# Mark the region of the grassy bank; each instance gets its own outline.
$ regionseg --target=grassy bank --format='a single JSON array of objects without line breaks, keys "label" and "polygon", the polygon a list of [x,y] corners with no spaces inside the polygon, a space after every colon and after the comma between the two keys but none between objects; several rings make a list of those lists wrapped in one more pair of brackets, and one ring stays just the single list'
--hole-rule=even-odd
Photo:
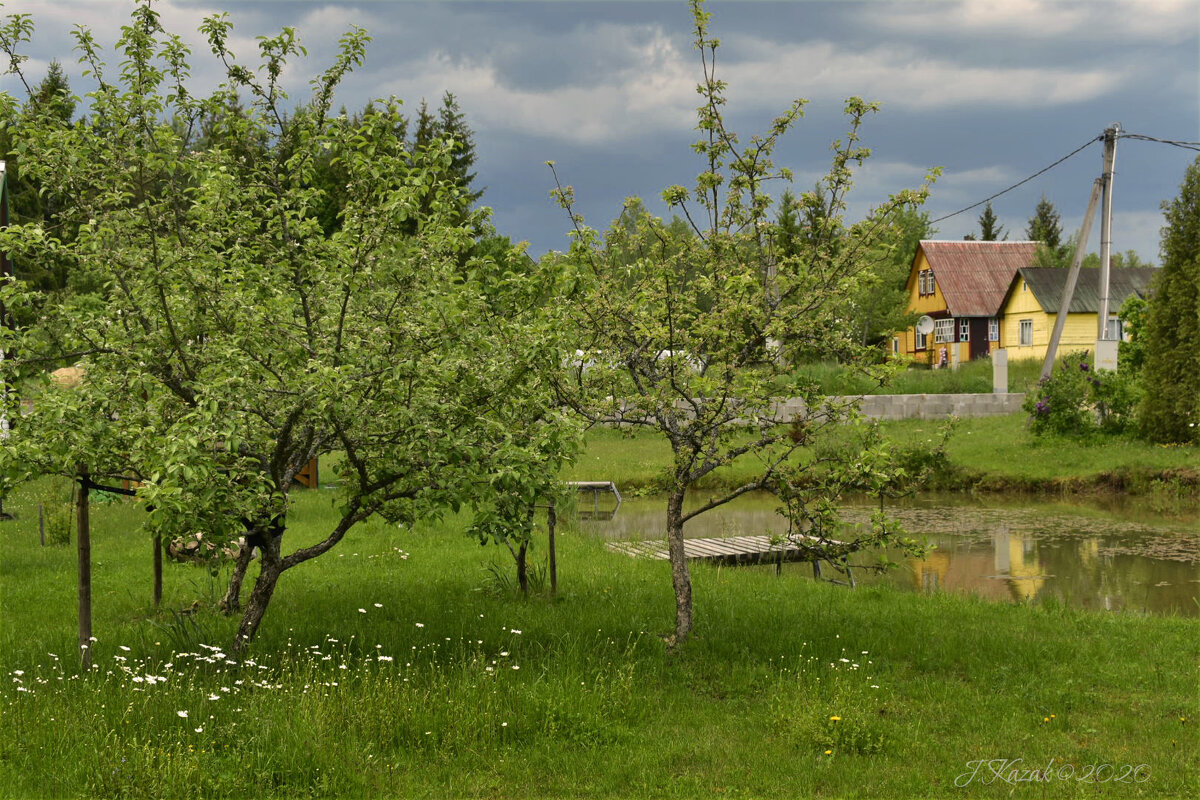
[{"label": "grassy bank", "polygon": [[[957,424],[947,446],[948,466],[936,477],[935,486],[944,489],[1046,493],[1124,492],[1193,505],[1200,499],[1200,452],[1195,447],[1156,445],[1130,437],[1099,437],[1088,440],[1051,436],[1036,437],[1026,430],[1024,414],[963,420]],[[586,450],[566,474],[570,480],[610,480],[620,475],[620,488],[654,487],[670,464],[670,448],[658,437],[640,433],[632,435],[609,428],[589,431]],[[904,446],[937,439],[941,423],[929,420],[906,420],[881,423],[889,438]],[[710,476],[705,485],[734,485],[751,476],[754,464],[747,460]]]},{"label": "grassy bank", "polygon": [[[0,782],[5,797],[647,797],[745,796],[966,797],[1187,796],[1197,773],[1195,673],[1200,652],[1195,620],[1087,613],[1061,608],[993,604],[948,595],[929,597],[880,588],[853,591],[767,571],[695,567],[698,635],[680,655],[668,656],[658,635],[669,628],[673,608],[666,566],[615,555],[581,531],[567,531],[559,539],[560,595],[523,601],[503,590],[486,565],[510,570],[508,553],[466,540],[459,517],[410,531],[372,522],[328,556],[285,574],[250,659],[235,665],[222,651],[235,625],[211,610],[222,584],[196,566],[168,564],[163,608],[150,608],[150,551],[135,529],[140,509],[122,502],[94,509],[95,653],[98,669],[76,678],[72,549],[39,546],[28,491],[9,504],[20,519],[0,524],[0,705]],[[290,547],[316,538],[332,519],[329,491],[298,496]],[[1009,785],[986,770],[959,788],[974,761],[1004,758],[1055,770],[1049,783]],[[1100,766],[1101,784],[1077,779]]]}]

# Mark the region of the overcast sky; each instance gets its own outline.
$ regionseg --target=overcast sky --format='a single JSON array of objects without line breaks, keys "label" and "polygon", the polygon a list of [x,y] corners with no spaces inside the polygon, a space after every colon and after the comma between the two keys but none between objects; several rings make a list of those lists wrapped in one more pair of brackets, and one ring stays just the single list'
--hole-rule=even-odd
[{"label": "overcast sky", "polygon": [[[780,147],[776,161],[795,170],[797,191],[808,189],[828,164],[829,144],[843,131],[842,100],[852,94],[880,102],[883,110],[868,121],[862,136],[874,155],[859,172],[850,202],[853,217],[900,189],[917,186],[929,167],[945,168],[925,208],[935,218],[980,200],[1038,171],[1118,122],[1130,133],[1193,142],[1200,140],[1200,0],[1045,2],[1037,0],[968,0],[964,2],[766,2],[710,0],[711,32],[722,40],[717,75],[728,82],[729,118],[743,138],[760,131],[795,98],[809,99],[805,117]],[[341,34],[355,24],[373,36],[366,64],[345,82],[337,102],[355,110],[374,97],[396,94],[414,111],[422,97],[435,106],[445,90],[453,91],[477,136],[477,183],[501,233],[530,242],[533,255],[567,247],[568,220],[548,196],[553,181],[544,161],[554,160],[563,181],[572,185],[589,224],[603,228],[619,211],[624,196],[639,195],[660,212],[659,193],[668,184],[690,184],[702,167],[692,152],[700,68],[685,0],[653,2],[384,2],[158,2],[165,26],[194,44],[193,72],[198,88],[212,88],[219,74],[195,29],[206,15],[227,10],[234,24],[233,51],[246,62],[255,54],[254,37],[294,25],[310,56],[289,74],[293,100],[305,99],[308,78],[328,64]],[[1195,152],[1154,142],[1120,140],[1114,194],[1113,248],[1132,249],[1157,264],[1162,201],[1173,197]],[[32,13],[37,26],[27,67],[36,81],[53,57],[64,63],[76,94],[90,90],[72,54],[71,27],[84,24],[109,48],[133,6],[124,0],[4,0],[0,13]],[[1098,142],[1050,172],[994,201],[994,208],[1013,239],[1020,239],[1042,193],[1057,206],[1068,233],[1078,227],[1093,179],[1100,173],[1102,149]],[[938,238],[958,238],[977,229],[978,209],[937,223]],[[0,86],[16,93],[11,75]],[[1098,250],[1096,227],[1089,249]]]}]

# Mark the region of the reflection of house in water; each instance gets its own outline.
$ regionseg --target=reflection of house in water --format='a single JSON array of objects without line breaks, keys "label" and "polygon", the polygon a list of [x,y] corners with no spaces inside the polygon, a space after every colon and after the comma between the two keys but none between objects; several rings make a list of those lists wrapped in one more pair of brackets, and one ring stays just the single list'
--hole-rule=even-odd
[{"label": "reflection of house in water", "polygon": [[939,591],[968,592],[991,599],[1026,601],[1035,597],[1045,583],[1047,575],[1039,561],[1035,541],[1010,533],[1007,528],[998,528],[991,536],[991,553],[981,544],[955,544],[947,542],[931,552],[925,559],[908,559],[915,589],[927,593]]},{"label": "reflection of house in water", "polygon": [[1046,581],[1046,572],[1038,560],[1036,542],[1011,533],[1005,528],[996,531],[993,535],[993,542],[995,550],[995,575],[1000,576],[1005,575],[1010,576],[1005,580],[1015,600],[1022,601],[1033,600]]}]

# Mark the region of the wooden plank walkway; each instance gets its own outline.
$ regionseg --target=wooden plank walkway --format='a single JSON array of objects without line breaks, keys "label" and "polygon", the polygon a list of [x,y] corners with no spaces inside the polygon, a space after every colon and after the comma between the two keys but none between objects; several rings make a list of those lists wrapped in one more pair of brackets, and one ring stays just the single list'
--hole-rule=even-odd
[{"label": "wooden plank walkway", "polygon": [[[686,539],[684,545],[685,556],[691,560],[701,560],[730,565],[808,561],[812,560],[812,554],[790,541],[772,543],[772,537],[765,535],[752,535],[721,538],[697,539]],[[665,541],[634,541],[611,542],[606,545],[610,550],[634,557],[665,560],[669,557]]]}]

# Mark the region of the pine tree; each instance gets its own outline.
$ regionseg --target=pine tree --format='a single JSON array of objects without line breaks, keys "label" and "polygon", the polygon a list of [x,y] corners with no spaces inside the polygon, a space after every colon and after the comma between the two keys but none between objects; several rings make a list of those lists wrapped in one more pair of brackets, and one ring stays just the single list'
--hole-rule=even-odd
[{"label": "pine tree", "polygon": [[[48,233],[61,240],[73,240],[73,226],[67,224],[60,211],[64,204],[59,196],[52,192],[44,191],[40,183],[25,176],[21,167],[21,160],[16,151],[17,145],[11,127],[3,126],[0,130],[0,159],[5,159],[8,178],[11,222],[16,223],[40,221]],[[32,89],[29,100],[30,109],[45,116],[50,125],[71,126],[77,102],[72,95],[68,80],[58,60],[51,60],[45,78]],[[66,287],[70,276],[65,263],[53,256],[47,256],[36,261],[14,264],[14,275],[40,291],[56,291]]]},{"label": "pine tree", "polygon": [[1200,442],[1200,160],[1199,156],[1187,170],[1177,199],[1163,205],[1167,226],[1163,228],[1160,249],[1162,268],[1155,281],[1150,299],[1146,323],[1146,351],[1143,375],[1144,398],[1139,411],[1139,425],[1144,436],[1156,442]]},{"label": "pine tree", "polygon": [[1029,219],[1026,234],[1027,239],[1040,243],[1033,265],[1041,267],[1064,267],[1069,265],[1071,246],[1062,242],[1063,236],[1060,214],[1044,194],[1035,209],[1034,216]]},{"label": "pine tree", "polygon": [[979,218],[980,229],[981,231],[980,240],[985,241],[996,241],[1007,238],[1004,228],[1000,225],[990,202],[988,202]]},{"label": "pine tree", "polygon": [[780,258],[795,255],[800,251],[803,231],[800,219],[802,207],[793,192],[789,188],[781,195],[777,216],[777,233],[775,239],[775,244]]},{"label": "pine tree", "polygon": [[443,97],[443,103],[438,115],[437,130],[440,135],[452,137],[456,143],[449,171],[463,192],[463,199],[469,209],[482,195],[484,190],[471,190],[476,174],[470,171],[476,160],[474,133],[468,125],[455,97],[451,92],[447,91]]},{"label": "pine tree", "polygon": [[1044,194],[1035,209],[1034,216],[1029,219],[1026,233],[1028,240],[1041,242],[1053,249],[1061,247],[1062,231],[1060,214]]}]

